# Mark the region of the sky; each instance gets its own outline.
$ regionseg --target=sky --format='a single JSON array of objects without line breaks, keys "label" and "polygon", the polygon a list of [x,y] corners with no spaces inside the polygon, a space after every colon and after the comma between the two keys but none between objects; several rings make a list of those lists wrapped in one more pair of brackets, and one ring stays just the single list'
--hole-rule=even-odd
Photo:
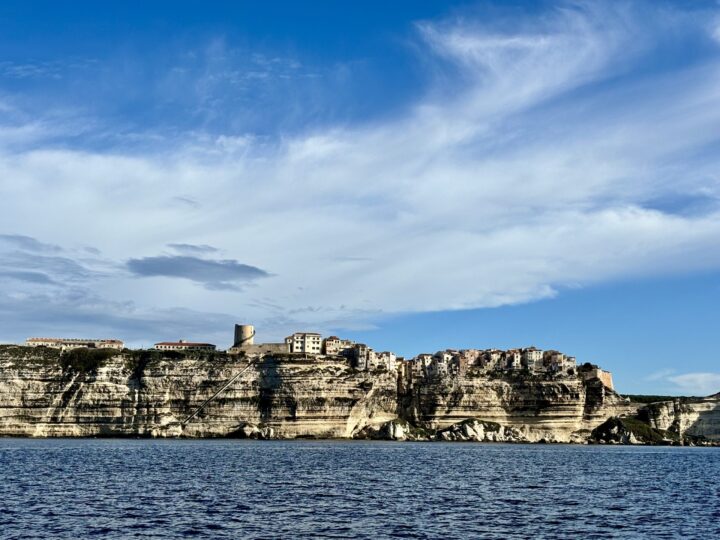
[{"label": "sky", "polygon": [[0,342],[22,342],[28,336],[116,337],[135,347],[182,338],[231,346],[233,323],[254,323],[259,341],[275,341],[296,330],[342,335],[409,357],[446,348],[537,347],[557,349],[612,371],[617,389],[624,393],[707,395],[720,391],[720,369],[716,352],[720,289],[720,8],[717,2],[262,2],[1,2],[0,6]]}]

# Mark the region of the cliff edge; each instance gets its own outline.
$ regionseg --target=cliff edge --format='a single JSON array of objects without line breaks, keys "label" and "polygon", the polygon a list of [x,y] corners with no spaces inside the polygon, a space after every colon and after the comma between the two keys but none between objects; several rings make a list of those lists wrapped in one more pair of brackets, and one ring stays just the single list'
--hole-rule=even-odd
[{"label": "cliff edge", "polygon": [[[611,417],[638,414],[638,407],[597,380],[574,375],[535,376],[520,372],[495,376],[446,374],[410,379],[400,370],[357,370],[342,358],[306,358],[302,355],[284,354],[246,356],[212,352],[189,355],[173,352],[145,351],[61,353],[54,349],[0,346],[0,436],[256,437],[261,438],[369,438],[408,439],[585,442],[592,431]],[[683,425],[686,430],[701,429],[716,436],[719,430],[715,419],[706,425],[688,420]],[[671,422],[668,408],[656,408],[655,422]],[[231,385],[200,409],[205,402],[236,376]],[[691,406],[706,421],[702,408],[711,405],[698,403]]]}]

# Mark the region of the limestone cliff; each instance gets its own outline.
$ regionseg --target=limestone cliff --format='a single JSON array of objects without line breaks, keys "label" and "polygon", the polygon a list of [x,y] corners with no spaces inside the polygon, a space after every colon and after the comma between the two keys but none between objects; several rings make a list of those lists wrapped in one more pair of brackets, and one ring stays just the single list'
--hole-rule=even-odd
[{"label": "limestone cliff", "polygon": [[564,442],[583,439],[594,428],[610,416],[634,413],[636,409],[629,401],[607,388],[598,380],[583,381],[580,377],[567,377],[560,379],[533,377],[519,372],[502,378],[462,377],[444,377],[425,379],[414,385],[402,401],[405,405],[404,413],[413,423],[435,429],[443,429],[469,418],[477,418],[520,430],[524,438],[530,441],[542,440]]},{"label": "limestone cliff", "polygon": [[646,422],[653,428],[676,433],[682,436],[695,437],[701,437],[710,440],[720,441],[720,393],[706,398],[678,398],[671,400],[652,403],[642,408],[638,413],[638,418]]},{"label": "limestone cliff", "polygon": [[246,423],[266,426],[278,437],[347,437],[369,423],[381,423],[396,417],[396,377],[388,372],[370,374],[356,371],[342,362],[316,362],[299,358],[268,357],[260,359],[194,419],[183,427],[180,423],[228,380],[249,366],[249,359],[218,354],[188,358],[165,357],[157,353],[137,354],[129,353],[113,356],[94,370],[80,371],[62,367],[56,351],[5,347],[0,353],[0,435],[39,436],[179,436],[195,437],[240,435]]},{"label": "limestone cliff", "polygon": [[[126,352],[89,363],[83,358],[73,359],[54,350],[4,346],[0,348],[0,435],[33,436],[155,436],[159,437],[256,436],[285,438],[306,437],[350,437],[398,420],[434,433],[446,430],[446,440],[477,440],[580,441],[608,417],[636,412],[629,402],[603,386],[599,380],[584,381],[573,375],[558,379],[522,376],[490,377],[447,375],[442,377],[404,381],[394,372],[380,370],[369,372],[355,370],[342,359],[305,359],[291,354],[249,358],[215,353],[192,356],[144,351]],[[186,425],[181,423],[231,378],[242,372],[238,379]],[[484,422],[481,436],[478,423],[455,429],[451,426],[472,418]],[[489,427],[496,424],[503,426],[502,432]]]}]

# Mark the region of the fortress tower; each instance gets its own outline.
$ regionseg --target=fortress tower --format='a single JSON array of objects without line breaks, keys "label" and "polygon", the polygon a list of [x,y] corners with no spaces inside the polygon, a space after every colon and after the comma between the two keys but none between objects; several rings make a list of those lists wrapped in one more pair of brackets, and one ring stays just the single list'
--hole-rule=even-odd
[{"label": "fortress tower", "polygon": [[255,331],[253,325],[242,325],[236,324],[234,334],[234,347],[241,347],[255,344],[254,343],[254,339]]}]

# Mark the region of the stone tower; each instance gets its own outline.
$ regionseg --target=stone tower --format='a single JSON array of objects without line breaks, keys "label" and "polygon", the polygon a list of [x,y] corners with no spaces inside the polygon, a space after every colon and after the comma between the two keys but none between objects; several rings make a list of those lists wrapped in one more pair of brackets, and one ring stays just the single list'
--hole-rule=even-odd
[{"label": "stone tower", "polygon": [[243,325],[235,324],[234,341],[234,347],[240,347],[254,344],[254,339],[255,331],[253,325]]}]

